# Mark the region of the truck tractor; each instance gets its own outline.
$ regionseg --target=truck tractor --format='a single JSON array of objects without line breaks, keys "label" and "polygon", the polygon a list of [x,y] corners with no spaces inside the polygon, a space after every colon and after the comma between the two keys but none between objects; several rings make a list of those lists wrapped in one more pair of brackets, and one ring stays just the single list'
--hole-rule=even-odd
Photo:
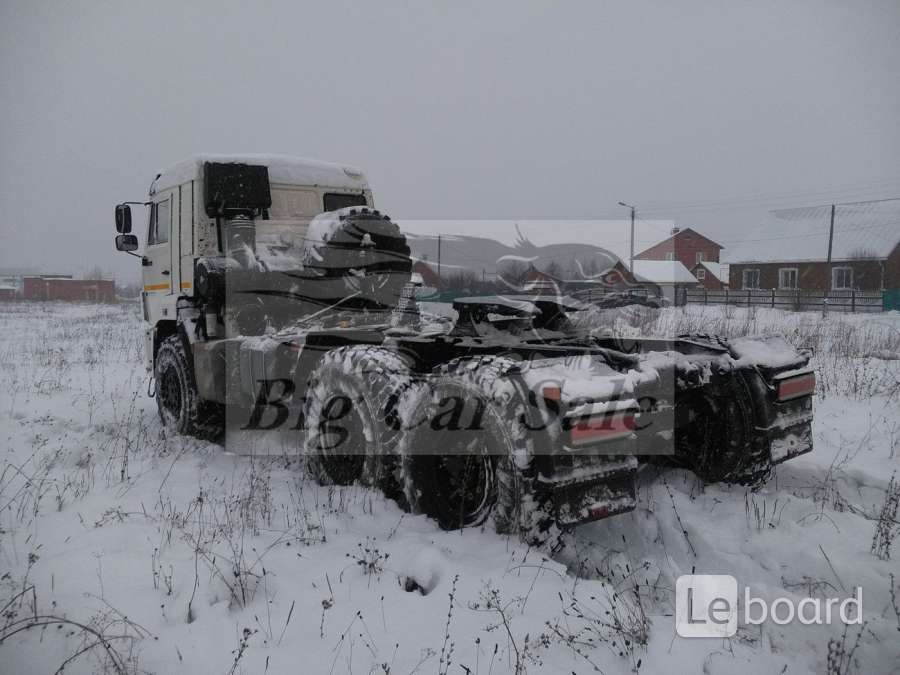
[{"label": "truck tractor", "polygon": [[[576,525],[633,510],[638,457],[682,463],[707,480],[758,482],[775,463],[810,450],[811,397],[815,382],[807,357],[774,340],[723,341],[709,336],[625,341],[577,329],[572,317],[588,308],[572,298],[536,295],[461,298],[454,303],[455,321],[430,321],[417,307],[409,246],[397,225],[376,209],[366,179],[358,169],[304,159],[266,155],[197,155],[155,176],[147,200],[116,205],[116,248],[142,260],[145,356],[162,422],[171,431],[224,442],[237,451],[273,444],[301,455],[306,469],[319,483],[376,486],[408,510],[429,515],[447,529],[493,524],[495,529],[537,543]],[[143,256],[132,230],[131,205],[148,207]]]}]

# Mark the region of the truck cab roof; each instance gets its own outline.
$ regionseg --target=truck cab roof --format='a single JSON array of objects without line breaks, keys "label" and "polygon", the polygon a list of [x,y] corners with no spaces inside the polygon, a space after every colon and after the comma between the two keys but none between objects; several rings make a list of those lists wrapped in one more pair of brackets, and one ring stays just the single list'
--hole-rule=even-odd
[{"label": "truck cab roof", "polygon": [[263,165],[267,167],[271,183],[277,184],[315,186],[324,186],[334,188],[360,190],[369,189],[367,179],[361,170],[350,165],[334,164],[312,159],[272,154],[196,154],[161,171],[150,188],[152,193],[203,178],[203,166],[206,162],[233,164]]}]

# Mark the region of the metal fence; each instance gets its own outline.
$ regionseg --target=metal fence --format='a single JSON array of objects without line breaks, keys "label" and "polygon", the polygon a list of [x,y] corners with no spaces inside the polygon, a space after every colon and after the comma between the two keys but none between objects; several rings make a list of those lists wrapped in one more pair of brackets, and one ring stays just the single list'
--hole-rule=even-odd
[{"label": "metal fence", "polygon": [[768,307],[796,311],[818,311],[822,310],[848,312],[881,312],[892,308],[888,302],[890,291],[837,291],[756,289],[748,290],[727,290],[715,291],[703,289],[688,289],[684,298],[687,304],[719,304],[741,306]]}]

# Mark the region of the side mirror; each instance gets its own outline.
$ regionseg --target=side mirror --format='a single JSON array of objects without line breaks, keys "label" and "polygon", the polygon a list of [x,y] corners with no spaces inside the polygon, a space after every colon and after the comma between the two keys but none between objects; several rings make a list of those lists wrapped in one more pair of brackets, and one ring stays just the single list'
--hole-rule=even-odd
[{"label": "side mirror", "polygon": [[115,241],[116,250],[130,253],[138,249],[139,246],[138,239],[135,235],[129,234],[121,234],[116,236]]},{"label": "side mirror", "polygon": [[118,204],[115,209],[115,219],[117,232],[121,234],[129,234],[132,229],[130,205],[125,204]]}]

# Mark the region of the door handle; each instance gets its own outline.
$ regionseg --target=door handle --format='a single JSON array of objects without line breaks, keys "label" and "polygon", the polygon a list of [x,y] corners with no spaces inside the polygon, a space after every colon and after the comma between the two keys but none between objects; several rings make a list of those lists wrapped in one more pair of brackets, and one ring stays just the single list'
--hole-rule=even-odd
[{"label": "door handle", "polygon": [[168,270],[164,270],[160,273],[163,275],[170,275],[170,271]]}]

